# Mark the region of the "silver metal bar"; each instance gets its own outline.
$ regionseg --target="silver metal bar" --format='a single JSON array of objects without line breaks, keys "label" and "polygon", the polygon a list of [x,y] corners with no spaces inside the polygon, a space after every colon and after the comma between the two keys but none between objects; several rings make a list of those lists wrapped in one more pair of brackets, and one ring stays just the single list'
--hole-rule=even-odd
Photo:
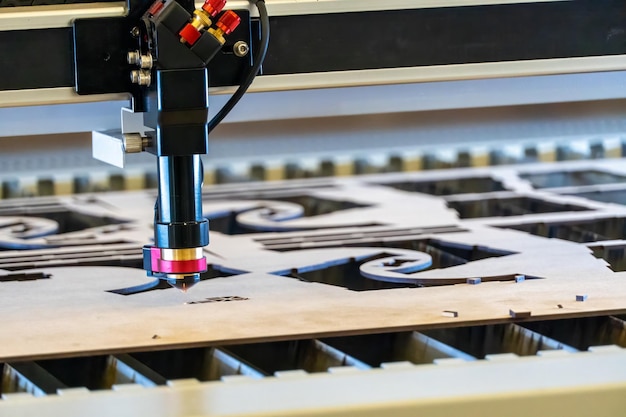
[{"label": "silver metal bar", "polygon": [[[380,69],[281,75],[261,76],[257,78],[250,88],[249,92],[279,91],[307,89],[348,87],[435,82],[537,76],[598,72],[607,71],[618,71],[626,69],[626,55],[571,58],[544,59],[517,61],[440,65],[417,67]],[[236,87],[212,88],[212,94],[232,93]]]},{"label": "silver metal bar", "polygon": [[[293,90],[307,90],[312,91],[319,89],[376,86],[492,79],[541,76],[564,74],[578,74],[626,70],[626,55],[552,59],[429,66],[421,67],[397,68],[263,76],[259,76],[251,86],[248,92],[281,92]],[[12,90],[0,91],[0,107],[19,107],[26,106],[128,100],[127,94],[79,95],[70,87]],[[213,95],[228,95],[234,93],[236,86],[211,88],[209,92]],[[390,112],[399,105],[407,105],[400,99],[407,94],[399,95],[393,92],[394,101],[386,112]],[[290,117],[311,117],[327,114],[315,114],[316,109],[309,105],[307,115],[295,115]],[[554,101],[555,90],[560,84],[551,80],[549,93]],[[432,100],[413,101],[413,106],[433,105]],[[586,84],[593,80],[581,82],[583,90],[566,93],[567,94],[587,92]],[[421,110],[431,110],[435,108],[400,108],[398,111]],[[611,94],[624,97],[624,89],[617,88]],[[461,85],[454,85],[456,92],[452,96],[458,95],[463,89]],[[351,114],[365,105],[361,99],[361,104],[351,110]],[[499,91],[499,100],[505,99],[507,94]],[[115,127],[119,128],[119,113],[114,113],[117,122]],[[559,101],[568,99],[559,92]],[[464,101],[472,100],[472,96],[464,96]],[[215,104],[216,108],[222,107],[219,99]],[[255,118],[259,118],[258,109],[253,113]],[[270,106],[270,111],[275,112],[276,108]],[[10,135],[4,128],[2,134]],[[474,107],[465,103],[462,107]],[[288,115],[294,111],[286,109]],[[592,99],[601,99],[604,97],[592,97]],[[516,103],[496,103],[499,105]],[[533,100],[537,102],[538,94]],[[577,100],[586,99],[579,96]],[[79,110],[83,115],[85,110]]]},{"label": "silver metal bar", "polygon": [[[564,1],[562,0],[536,0],[532,1],[506,0],[449,0],[444,3],[436,0],[394,0],[382,2],[378,0],[364,0],[357,2],[350,0],[325,0],[321,1],[311,0],[267,0],[267,8],[271,16],[307,14],[340,13],[362,11],[397,10],[408,9],[486,5]],[[70,27],[74,19],[123,16],[126,12],[125,2],[96,3],[61,5],[50,5],[0,8],[0,31],[37,29]],[[253,16],[257,15],[256,9],[247,1],[229,1],[228,5],[229,9],[250,9]],[[204,1],[197,1],[196,6],[200,8]]]},{"label": "silver metal bar", "polygon": [[[119,107],[128,106],[129,95],[121,93],[113,94],[78,95],[73,87],[59,87],[57,88],[27,89],[19,90],[8,90],[0,91],[0,108],[9,107],[38,106],[44,105],[65,104],[71,103],[78,104],[115,101],[126,100],[128,102],[116,104],[116,110],[115,117],[119,126],[120,121],[119,116]],[[84,111],[77,110],[84,116]]]},{"label": "silver metal bar", "polygon": [[[564,1],[562,0],[461,0],[447,0],[444,2],[436,0],[388,0],[383,2],[375,0],[364,0],[357,2],[351,0],[267,0],[267,7],[270,15],[275,16],[285,15],[304,14],[345,13],[347,12],[364,11],[398,10],[409,9],[454,7],[488,5],[545,2]],[[245,1],[232,1],[228,3],[229,7],[233,9],[246,6]]]},{"label": "silver metal bar", "polygon": [[97,3],[58,5],[50,5],[19,7],[6,7],[0,8],[0,31],[5,31],[70,27],[74,19],[83,18],[92,18],[121,16],[125,14],[125,2],[108,2],[106,3]]},{"label": "silver metal bar", "polygon": [[[216,129],[213,140],[227,137],[238,123],[271,121],[275,124],[252,129],[247,125],[242,126],[246,138],[255,138],[262,132],[280,121],[287,124],[292,119],[347,116],[396,114],[422,111],[478,108],[549,103],[562,103],[619,99],[626,96],[626,70],[605,72],[494,79],[430,82],[407,84],[265,92],[247,94],[223,123],[234,127]],[[9,91],[0,92],[0,107],[22,106],[14,108],[0,108],[0,136],[14,136],[116,129],[120,128],[119,108],[128,106],[128,101],[118,100],[79,104],[87,97],[91,100],[110,100],[109,96],[77,96],[71,88],[60,89]],[[284,76],[287,83],[279,88],[288,87],[290,82],[294,88],[303,88],[313,74],[303,74],[300,76]],[[211,115],[218,111],[229,97],[221,94],[212,90]],[[307,130],[309,126],[306,122],[300,122],[296,134],[301,135],[302,128]],[[344,80],[354,85],[361,76],[354,72],[352,80]],[[317,75],[321,79],[327,76],[330,83],[335,83],[331,75]],[[264,78],[259,76],[257,82],[263,89]],[[449,123],[436,128],[440,130],[450,129]],[[44,106],[51,103],[68,103],[60,106]],[[294,128],[289,125],[280,127],[280,131]],[[499,112],[495,110],[483,110],[483,114]],[[407,121],[422,116],[411,114]],[[360,134],[360,140],[367,140],[369,136]],[[406,137],[423,134],[420,130]],[[624,57],[605,57],[625,61]],[[516,63],[504,63],[513,69]],[[273,140],[286,135],[279,136],[272,134]],[[386,127],[389,132],[398,127]],[[308,142],[304,139],[299,141],[300,145]],[[271,149],[282,150],[281,145]],[[321,124],[315,121],[316,130]],[[42,106],[23,107],[38,104]],[[263,152],[269,152],[266,145]],[[520,130],[511,129],[516,134]]]}]

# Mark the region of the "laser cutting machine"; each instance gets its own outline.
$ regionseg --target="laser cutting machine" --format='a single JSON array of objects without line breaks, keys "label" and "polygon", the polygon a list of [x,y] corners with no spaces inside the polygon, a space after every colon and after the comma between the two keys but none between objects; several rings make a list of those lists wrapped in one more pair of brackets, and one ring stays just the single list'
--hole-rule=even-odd
[{"label": "laser cutting machine", "polygon": [[622,168],[625,139],[626,2],[622,0],[520,1],[475,0],[413,1],[328,0],[204,1],[171,0],[114,2],[0,0],[0,248],[0,364],[2,368],[0,415],[175,415],[437,415],[622,414],[626,406],[626,289],[624,283],[626,168]]}]

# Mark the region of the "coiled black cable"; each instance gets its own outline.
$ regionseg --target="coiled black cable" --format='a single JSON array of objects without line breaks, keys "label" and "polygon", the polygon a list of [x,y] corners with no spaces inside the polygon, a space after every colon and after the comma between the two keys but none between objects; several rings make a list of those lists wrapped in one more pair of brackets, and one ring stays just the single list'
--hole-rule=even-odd
[{"label": "coiled black cable", "polygon": [[239,101],[246,92],[258,73],[265,58],[268,49],[270,32],[269,23],[269,17],[264,0],[250,0],[257,8],[260,16],[261,36],[258,49],[255,54],[256,58],[250,70],[243,81],[235,92],[224,105],[220,110],[210,121],[208,125],[208,129],[209,133],[226,117]]}]

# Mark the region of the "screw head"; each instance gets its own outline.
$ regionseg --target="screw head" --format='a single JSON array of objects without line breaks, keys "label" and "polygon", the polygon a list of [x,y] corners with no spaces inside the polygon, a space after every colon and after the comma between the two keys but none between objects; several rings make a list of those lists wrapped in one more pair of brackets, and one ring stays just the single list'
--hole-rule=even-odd
[{"label": "screw head", "polygon": [[244,57],[248,55],[249,51],[249,45],[244,41],[237,41],[233,46],[233,50],[234,54],[238,57]]}]

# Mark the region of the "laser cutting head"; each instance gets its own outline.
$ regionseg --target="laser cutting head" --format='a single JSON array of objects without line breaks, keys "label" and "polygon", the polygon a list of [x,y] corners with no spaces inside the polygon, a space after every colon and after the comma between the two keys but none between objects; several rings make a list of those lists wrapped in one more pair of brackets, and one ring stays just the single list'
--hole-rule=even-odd
[{"label": "laser cutting head", "polygon": [[[200,274],[208,270],[202,248],[209,244],[208,220],[202,216],[202,195],[203,171],[200,155],[208,152],[208,71],[206,66],[220,50],[225,41],[224,36],[236,28],[241,19],[233,12],[226,12],[216,22],[214,32],[212,18],[219,14],[226,1],[220,0],[207,0],[204,6],[190,13],[174,0],[157,0],[144,14],[142,19],[146,42],[142,36],[138,37],[139,56],[148,55],[154,57],[155,66],[148,69],[151,77],[146,76],[150,81],[141,86],[144,92],[143,108],[148,109],[144,116],[145,124],[152,129],[147,134],[148,151],[158,157],[158,196],[155,208],[154,231],[154,245],[144,247],[144,267],[149,275],[165,280],[171,285],[185,291],[200,279]],[[180,42],[170,42],[176,38]]]},{"label": "laser cutting head", "polygon": [[[227,0],[206,0],[203,6],[195,10],[187,9],[191,4],[170,0],[156,0],[151,5],[131,3],[139,10],[130,10],[120,37],[137,49],[128,51],[127,59],[133,106],[133,113],[143,113],[137,130],[129,130],[122,126],[122,138],[104,134],[94,136],[94,157],[110,163],[123,161],[119,154],[146,151],[155,155],[158,161],[158,196],[155,208],[154,229],[154,244],[144,247],[143,265],[149,276],[157,277],[182,290],[190,288],[208,268],[202,249],[210,243],[208,221],[202,214],[202,193],[203,171],[200,155],[208,153],[208,134],[224,118],[245,92],[258,72],[269,43],[269,20],[263,0],[254,1],[263,20],[260,53],[236,92],[216,115],[209,122],[208,101],[209,76],[207,66],[222,49],[226,39],[240,24],[241,18],[232,11],[221,12]],[[239,53],[239,59],[247,54]],[[104,144],[97,148],[96,143]]]}]

